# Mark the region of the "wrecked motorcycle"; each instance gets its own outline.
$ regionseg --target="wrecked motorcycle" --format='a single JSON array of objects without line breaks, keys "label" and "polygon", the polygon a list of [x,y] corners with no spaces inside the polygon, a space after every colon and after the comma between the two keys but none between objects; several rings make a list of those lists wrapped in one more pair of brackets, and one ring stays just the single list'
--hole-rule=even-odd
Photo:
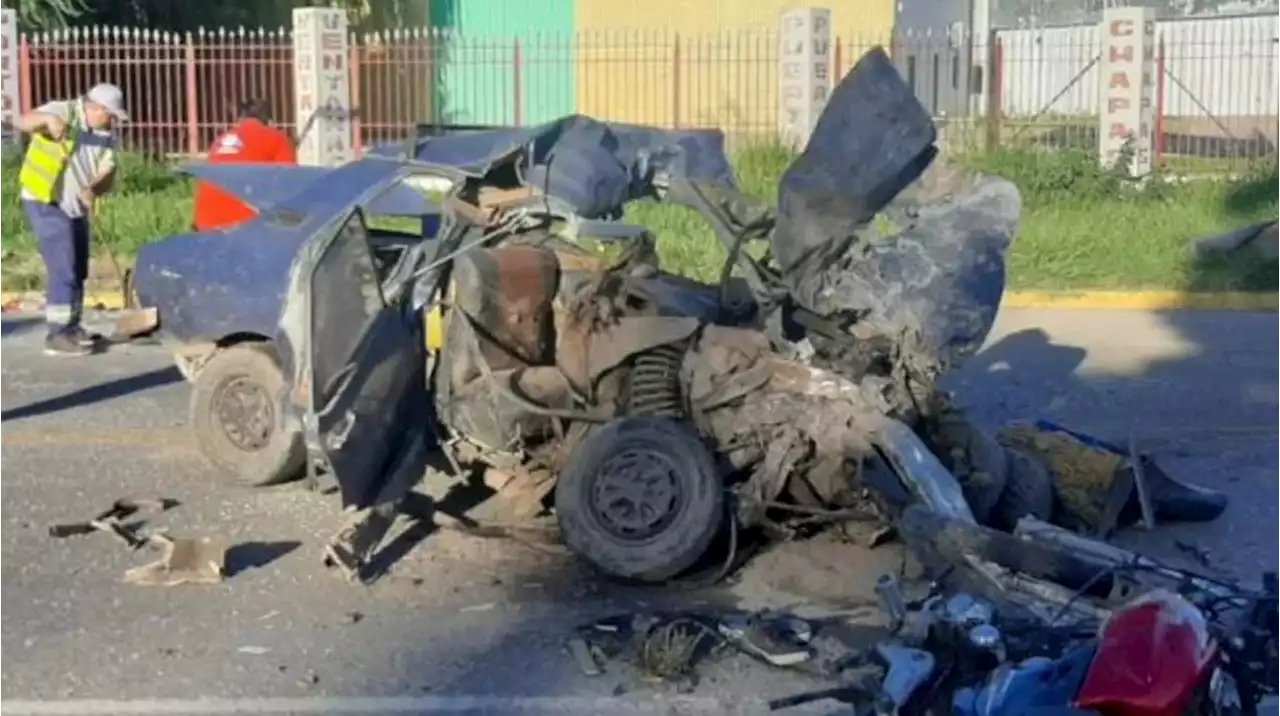
[{"label": "wrecked motorcycle", "polygon": [[[329,559],[359,576],[389,527],[401,498],[428,473],[461,483],[484,471],[511,517],[528,518],[551,508],[568,547],[609,574],[648,581],[669,580],[699,562],[718,535],[757,526],[785,536],[816,522],[859,518],[892,520],[913,501],[966,524],[1010,524],[1027,515],[1057,522],[1063,513],[1096,524],[1078,505],[1064,512],[1055,477],[1010,445],[984,446],[979,433],[947,406],[936,380],[978,349],[991,329],[1004,287],[1003,255],[1016,230],[1021,200],[1010,182],[967,172],[936,158],[936,127],[881,49],[867,53],[834,91],[806,149],[782,175],[776,208],[745,195],[734,186],[718,144],[697,136],[569,119],[540,130],[419,140],[394,157],[373,155],[333,169],[204,165],[190,171],[256,203],[260,217],[225,231],[177,236],[142,248],[133,280],[141,305],[156,308],[162,335],[175,341],[193,385],[191,421],[203,452],[226,473],[255,485],[330,474],[356,517],[328,546]],[[662,270],[646,229],[597,219],[640,197],[693,207],[713,226],[728,255],[719,283],[710,286]],[[1116,491],[1121,517],[1144,505],[1138,483]],[[1169,488],[1178,497],[1220,512],[1219,497]]]},{"label": "wrecked motorcycle", "polygon": [[[1112,563],[1097,574],[1112,574],[1119,566],[1144,567],[1177,584],[1177,589],[1153,587],[1134,598],[1113,587],[1105,597],[1096,593],[1099,579],[1076,590],[1071,596],[1092,602],[1088,610],[1074,610],[1047,597],[1035,604],[1054,609],[1048,616],[1030,617],[1003,594],[987,598],[939,580],[925,597],[908,605],[895,578],[886,575],[876,584],[892,631],[889,639],[840,660],[834,670],[842,685],[772,701],[775,711],[818,700],[835,699],[855,705],[859,714],[951,714],[955,716],[1088,716],[1178,716],[1185,714],[1240,716],[1257,714],[1260,700],[1276,694],[1277,650],[1276,574],[1265,574],[1261,589],[1253,590],[1205,579],[1106,545],[1094,550],[1094,564]],[[994,555],[968,551],[968,557]],[[1090,541],[1073,535],[1068,541]]]}]

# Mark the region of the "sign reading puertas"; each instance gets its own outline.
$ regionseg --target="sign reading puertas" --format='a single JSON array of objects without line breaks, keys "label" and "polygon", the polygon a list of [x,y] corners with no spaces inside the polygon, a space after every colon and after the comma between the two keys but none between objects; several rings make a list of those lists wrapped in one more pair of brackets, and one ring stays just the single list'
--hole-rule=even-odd
[{"label": "sign reading puertas", "polygon": [[1132,154],[1127,168],[1132,176],[1145,176],[1152,171],[1155,137],[1155,115],[1154,100],[1157,70],[1155,61],[1156,25],[1154,11],[1144,6],[1106,9],[1100,29],[1102,40],[1099,144],[1100,160],[1107,167],[1115,166],[1122,157],[1121,151],[1129,144]]},{"label": "sign reading puertas", "polygon": [[784,142],[798,149],[803,149],[824,107],[833,85],[831,73],[832,49],[831,14],[829,9],[816,7],[800,7],[781,15],[779,83],[779,134]]}]

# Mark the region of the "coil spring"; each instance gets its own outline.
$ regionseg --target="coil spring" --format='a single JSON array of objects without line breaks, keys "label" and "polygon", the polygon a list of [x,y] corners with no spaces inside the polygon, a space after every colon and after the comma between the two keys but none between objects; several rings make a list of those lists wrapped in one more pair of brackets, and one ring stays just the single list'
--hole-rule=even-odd
[{"label": "coil spring", "polygon": [[630,414],[674,418],[684,417],[685,413],[679,378],[679,373],[685,350],[683,345],[664,345],[637,355],[633,360],[630,378],[629,404]]}]

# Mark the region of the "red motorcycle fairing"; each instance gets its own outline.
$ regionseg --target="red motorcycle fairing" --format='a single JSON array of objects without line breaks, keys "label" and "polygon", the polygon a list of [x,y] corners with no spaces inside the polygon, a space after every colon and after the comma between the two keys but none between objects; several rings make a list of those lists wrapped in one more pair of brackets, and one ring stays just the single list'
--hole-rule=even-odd
[{"label": "red motorcycle fairing", "polygon": [[1180,716],[1211,671],[1219,645],[1208,634],[1208,624],[1202,612],[1180,596],[1165,590],[1156,590],[1140,598],[1124,609],[1115,613],[1103,626],[1098,648],[1076,699],[1076,707],[1095,711],[1105,716]]}]

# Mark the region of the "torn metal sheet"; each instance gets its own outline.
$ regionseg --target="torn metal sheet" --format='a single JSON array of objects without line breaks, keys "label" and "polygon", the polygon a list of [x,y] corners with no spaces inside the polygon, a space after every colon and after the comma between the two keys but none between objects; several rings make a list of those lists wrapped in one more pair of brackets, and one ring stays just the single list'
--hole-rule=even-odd
[{"label": "torn metal sheet", "polygon": [[159,317],[158,310],[154,307],[149,308],[125,310],[117,318],[112,333],[108,336],[108,340],[114,343],[127,342],[151,334],[159,325]]},{"label": "torn metal sheet", "polygon": [[123,578],[124,583],[145,586],[163,586],[168,587],[186,584],[214,584],[222,581],[225,575],[227,545],[223,539],[215,537],[193,538],[175,538],[157,534],[150,537],[148,542],[159,546],[163,551],[163,556],[154,562],[126,571]]},{"label": "torn metal sheet", "polygon": [[[657,194],[655,185],[665,174],[734,185],[734,175],[724,147],[724,133],[715,129],[671,130],[654,127],[600,121],[581,115],[573,115],[527,128],[501,128],[417,139],[413,159],[476,171],[517,155],[520,173],[529,185],[569,203],[581,217],[594,218],[620,213],[625,202]],[[370,156],[399,157],[405,149],[399,142],[369,149]]]}]

